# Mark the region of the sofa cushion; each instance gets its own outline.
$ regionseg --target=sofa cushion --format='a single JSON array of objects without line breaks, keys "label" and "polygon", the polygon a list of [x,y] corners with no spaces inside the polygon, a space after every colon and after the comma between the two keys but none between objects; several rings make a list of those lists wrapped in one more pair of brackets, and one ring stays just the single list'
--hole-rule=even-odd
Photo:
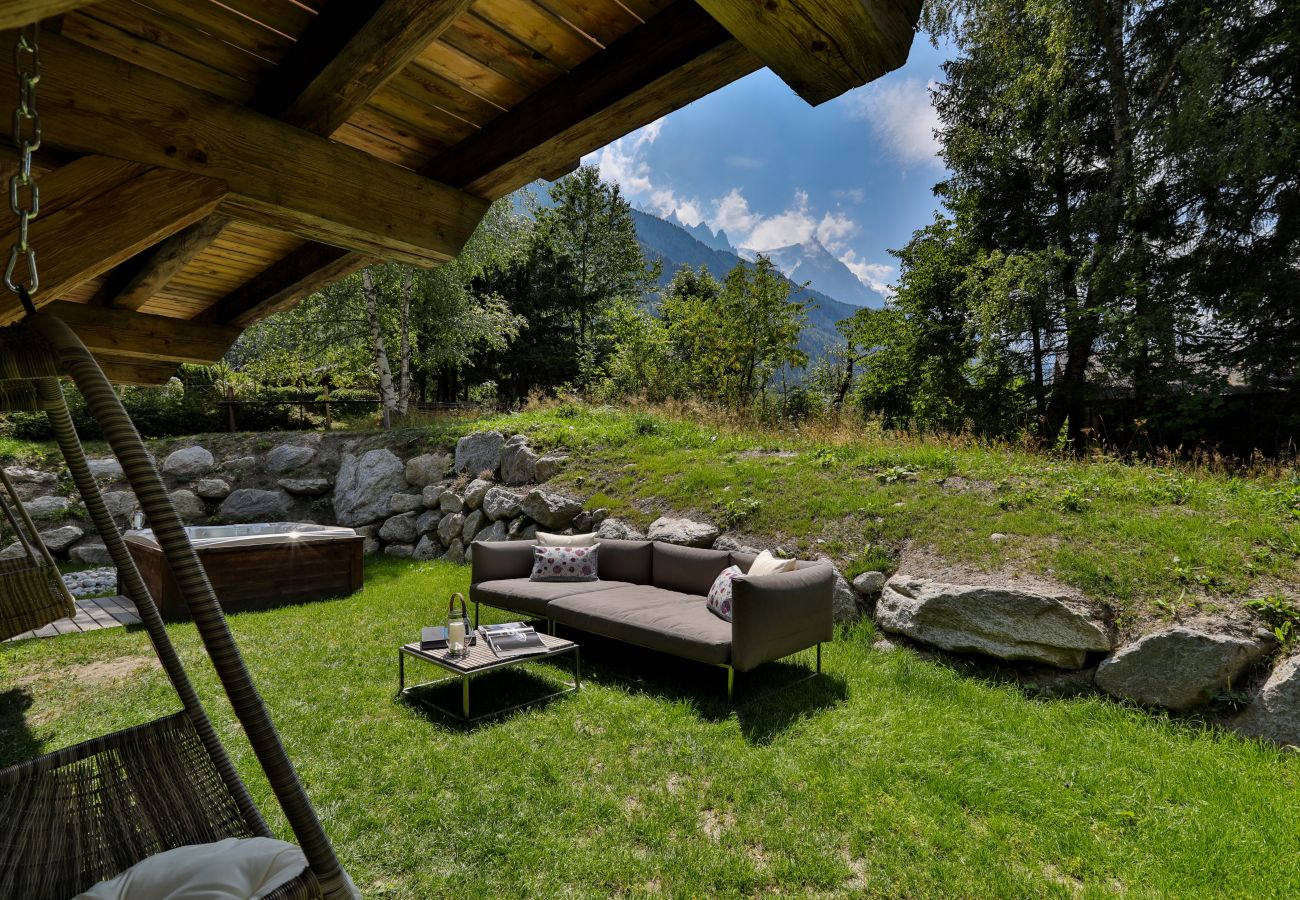
[{"label": "sofa cushion", "polygon": [[525,577],[482,582],[471,586],[470,597],[472,601],[496,607],[523,612],[531,615],[548,616],[548,604],[558,598],[585,593],[633,586],[624,582],[608,581],[595,581],[562,583],[550,582],[534,582]]},{"label": "sofa cushion", "polygon": [[534,563],[530,578],[533,582],[583,582],[596,581],[598,577],[598,560],[599,546],[546,546],[538,545],[533,548],[534,556]]},{"label": "sofa cushion", "polygon": [[652,545],[649,541],[615,540],[602,539],[597,543],[600,548],[600,576],[604,579],[641,584],[650,584],[652,569]]},{"label": "sofa cushion", "polygon": [[760,552],[747,569],[746,574],[750,576],[761,576],[793,571],[798,561],[794,559],[785,559],[777,557],[765,550]]},{"label": "sofa cushion", "polygon": [[538,531],[536,535],[536,541],[539,546],[552,547],[590,547],[595,545],[597,541],[597,535],[593,532],[584,534],[564,535]]},{"label": "sofa cushion", "polygon": [[557,622],[595,634],[681,657],[714,664],[729,664],[731,656],[731,626],[708,611],[703,597],[644,585],[633,585],[617,589],[583,593],[556,599],[548,606],[548,614]]},{"label": "sofa cushion", "polygon": [[706,595],[719,573],[731,564],[729,552],[686,547],[655,541],[653,545],[653,566],[651,583],[656,587],[702,597]]},{"label": "sofa cushion", "polygon": [[732,622],[733,588],[732,583],[734,578],[743,574],[739,566],[731,565],[722,571],[715,580],[708,593],[706,601],[706,608],[723,620],[728,622]]}]

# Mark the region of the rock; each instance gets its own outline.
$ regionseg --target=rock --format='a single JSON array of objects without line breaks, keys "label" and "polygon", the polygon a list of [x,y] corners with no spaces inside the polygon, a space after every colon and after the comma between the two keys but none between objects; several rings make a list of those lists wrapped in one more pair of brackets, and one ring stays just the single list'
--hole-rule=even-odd
[{"label": "rock", "polygon": [[645,534],[622,520],[615,518],[607,518],[599,524],[596,531],[598,538],[608,540],[645,540]]},{"label": "rock", "polygon": [[490,520],[496,521],[513,519],[519,515],[523,497],[519,493],[499,487],[492,487],[485,493],[481,507]]},{"label": "rock", "polygon": [[415,523],[417,532],[421,535],[426,535],[434,532],[443,514],[438,510],[427,510],[418,516]]},{"label": "rock", "polygon": [[216,466],[214,456],[206,449],[198,445],[177,450],[166,457],[162,466],[163,474],[179,480],[186,480],[193,479],[208,473]]},{"label": "rock", "polygon": [[1300,655],[1294,655],[1284,660],[1276,666],[1248,708],[1231,723],[1231,727],[1246,736],[1259,737],[1283,745],[1300,746]]},{"label": "rock", "polygon": [[1007,535],[1005,533],[995,532],[990,535],[990,540],[995,543],[1001,543],[1007,539]]},{"label": "rock", "polygon": [[486,528],[482,529],[476,536],[474,540],[482,542],[498,542],[507,540],[507,523],[503,521],[496,521]]},{"label": "rock", "polygon": [[334,487],[333,504],[336,519],[340,525],[352,526],[368,524],[387,516],[390,496],[406,489],[405,466],[390,450],[380,448],[368,451],[359,457],[350,453],[343,456]]},{"label": "rock", "polygon": [[405,468],[405,478],[411,486],[424,487],[431,485],[443,478],[451,465],[451,459],[447,454],[430,453],[417,456],[407,461]]},{"label": "rock", "polygon": [[462,564],[464,561],[464,547],[461,540],[457,537],[451,544],[441,558],[444,561],[456,564]]},{"label": "rock", "polygon": [[418,494],[396,493],[391,496],[389,502],[389,511],[394,514],[398,514],[416,511],[422,509],[424,505],[422,496]]},{"label": "rock", "polygon": [[761,549],[743,543],[728,535],[722,534],[714,542],[712,549],[752,554],[756,555],[760,553]]},{"label": "rock", "polygon": [[97,539],[91,539],[82,542],[71,548],[69,555],[73,561],[88,565],[112,565],[112,558],[105,544]]},{"label": "rock", "polygon": [[492,489],[493,485],[490,481],[483,479],[473,479],[465,489],[464,498],[465,505],[471,509],[479,509],[482,505],[484,499],[488,491]]},{"label": "rock", "polygon": [[1103,624],[1073,607],[1065,598],[1046,596],[1016,589],[947,584],[897,574],[886,582],[875,612],[878,625],[885,630],[901,634],[948,651],[978,653],[1008,660],[1036,662],[1068,669],[1082,668],[1087,652],[1110,650],[1111,641]]},{"label": "rock", "polygon": [[194,492],[187,489],[181,489],[173,492],[169,495],[169,499],[178,514],[185,523],[191,524],[206,517],[207,511],[205,503]]},{"label": "rock", "polygon": [[443,489],[439,496],[439,509],[445,514],[460,513],[464,508],[463,498],[455,492],[449,489]]},{"label": "rock", "polygon": [[278,480],[278,486],[291,495],[307,497],[321,496],[329,492],[333,485],[329,478],[286,478]]},{"label": "rock", "polygon": [[428,535],[423,535],[415,546],[412,554],[412,558],[418,560],[431,560],[442,554],[442,548],[437,540]]},{"label": "rock", "polygon": [[124,473],[120,462],[114,458],[87,459],[88,465],[91,475],[97,478],[115,479],[122,478]]},{"label": "rock", "polygon": [[886,576],[880,571],[867,571],[856,576],[852,583],[852,587],[857,594],[866,599],[874,601],[880,597],[886,582]]},{"label": "rock", "polygon": [[423,502],[426,508],[438,508],[440,495],[444,489],[442,485],[435,484],[424,486],[421,494]]},{"label": "rock", "polygon": [[1226,688],[1250,666],[1263,658],[1272,648],[1272,642],[1183,626],[1176,626],[1144,635],[1136,641],[1122,647],[1098,666],[1096,677],[1097,686],[1111,695],[1147,706],[1158,706],[1181,712],[1208,704],[1216,691]]},{"label": "rock", "polygon": [[552,452],[544,455],[537,459],[534,469],[536,483],[540,483],[548,481],[560,472],[569,463],[569,455],[562,453]]},{"label": "rock", "polygon": [[609,518],[609,510],[605,508],[596,508],[590,512],[593,526],[597,526]]},{"label": "rock", "polygon": [[652,523],[647,533],[649,540],[694,547],[711,548],[719,535],[719,530],[716,526],[683,518],[660,517]]},{"label": "rock", "polygon": [[248,476],[257,473],[260,467],[257,458],[253,456],[243,456],[226,459],[221,466],[223,472],[235,477]]},{"label": "rock", "polygon": [[464,525],[464,516],[458,513],[443,516],[439,523],[437,532],[441,542],[444,546],[449,546],[454,539],[459,539]]},{"label": "rock", "polygon": [[833,620],[837,623],[847,623],[857,620],[860,616],[859,597],[845,578],[837,569],[833,569],[834,573],[833,612]]},{"label": "rock", "polygon": [[74,597],[83,597],[102,596],[117,592],[117,580],[116,569],[109,567],[64,574],[62,580]]},{"label": "rock", "polygon": [[49,485],[57,483],[58,477],[55,473],[27,467],[17,466],[11,466],[4,469],[5,475],[14,483]]},{"label": "rock", "polygon": [[493,473],[501,466],[501,456],[504,444],[504,437],[497,430],[467,435],[459,439],[455,448],[454,469],[458,472],[467,472],[476,476],[484,472]]},{"label": "rock", "polygon": [[367,537],[363,539],[363,555],[368,556],[378,554],[381,549],[381,542],[375,537]]},{"label": "rock", "polygon": [[589,533],[594,531],[591,515],[588,511],[583,510],[576,516],[571,524],[574,533],[581,534]]},{"label": "rock", "polygon": [[18,542],[13,542],[2,551],[0,551],[0,560],[6,560],[20,558],[27,555],[26,550],[22,544]]},{"label": "rock", "polygon": [[472,542],[479,531],[483,529],[488,519],[481,510],[474,510],[468,514],[465,518],[461,534],[463,542],[467,545]]},{"label": "rock", "polygon": [[379,538],[385,542],[414,544],[417,540],[419,535],[416,525],[416,512],[407,512],[388,518],[380,528],[378,534]]},{"label": "rock", "polygon": [[516,436],[502,449],[500,466],[502,482],[513,485],[532,484],[536,479],[536,466],[539,456],[522,441],[522,436]]},{"label": "rock", "polygon": [[218,515],[225,521],[236,523],[265,522],[282,522],[288,518],[291,500],[288,495],[282,491],[276,491],[242,488],[234,491],[223,501],[218,510]]},{"label": "rock", "polygon": [[47,496],[33,499],[23,504],[31,518],[36,521],[53,519],[70,513],[74,505],[72,501],[67,498],[58,496]]},{"label": "rock", "polygon": [[415,548],[414,545],[405,543],[395,543],[385,546],[383,551],[384,555],[392,557],[409,559],[413,557]]},{"label": "rock", "polygon": [[507,530],[507,536],[508,540],[533,540],[536,538],[537,528],[536,524],[531,523],[524,515],[512,520]]},{"label": "rock", "polygon": [[582,508],[582,504],[575,500],[558,494],[540,490],[530,491],[520,505],[521,512],[549,531],[556,531],[567,527]]},{"label": "rock", "polygon": [[299,469],[308,464],[314,459],[317,453],[316,448],[287,444],[283,444],[272,449],[266,456],[265,467],[273,475],[283,475]]},{"label": "rock", "polygon": [[53,555],[63,555],[78,541],[85,536],[84,530],[74,525],[66,525],[56,529],[41,532],[39,537]]},{"label": "rock", "polygon": [[101,494],[110,515],[115,519],[128,519],[136,509],[136,499],[133,493],[129,491],[114,491]]},{"label": "rock", "polygon": [[220,500],[228,496],[231,491],[231,486],[225,481],[221,479],[210,478],[199,480],[195,486],[194,491],[196,495],[205,499]]}]

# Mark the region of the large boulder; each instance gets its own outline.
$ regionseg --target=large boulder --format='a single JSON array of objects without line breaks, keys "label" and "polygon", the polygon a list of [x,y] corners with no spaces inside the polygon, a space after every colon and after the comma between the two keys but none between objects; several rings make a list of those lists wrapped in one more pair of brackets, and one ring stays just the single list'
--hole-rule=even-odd
[{"label": "large boulder", "polygon": [[204,501],[194,492],[187,489],[181,489],[172,492],[169,497],[173,507],[184,522],[193,523],[206,517],[207,511]]},{"label": "large boulder", "polygon": [[534,469],[536,483],[542,483],[548,481],[560,472],[568,464],[569,456],[563,453],[553,452],[544,455],[537,459]]},{"label": "large boulder", "polygon": [[112,558],[105,544],[97,539],[88,539],[71,548],[68,555],[73,561],[88,565],[96,565],[103,566],[112,564]]},{"label": "large boulder", "polygon": [[526,517],[521,515],[510,522],[507,531],[507,536],[508,540],[535,540],[538,528],[536,524],[532,522]]},{"label": "large boulder", "polygon": [[507,540],[507,523],[503,521],[496,521],[486,528],[480,530],[473,540],[483,542],[499,542]]},{"label": "large boulder", "polygon": [[430,509],[439,508],[440,495],[444,489],[441,485],[437,484],[425,485],[422,490],[421,494],[425,507]]},{"label": "large boulder", "polygon": [[715,540],[712,548],[716,550],[721,550],[758,555],[762,549],[744,543],[730,535],[722,534]]},{"label": "large boulder", "polygon": [[420,535],[417,526],[417,514],[413,512],[406,512],[387,519],[379,529],[378,537],[385,542],[414,544]]},{"label": "large boulder", "polygon": [[18,466],[11,466],[4,469],[5,475],[16,484],[24,484],[49,485],[57,483],[58,477],[55,473],[34,468]]},{"label": "large boulder", "polygon": [[166,457],[162,465],[163,474],[179,480],[193,479],[206,474],[215,467],[215,460],[212,454],[205,448],[198,445],[177,450]]},{"label": "large boulder", "polygon": [[465,520],[462,529],[461,535],[463,542],[467,545],[473,541],[480,530],[482,530],[487,522],[485,514],[480,510],[474,510],[465,516]]},{"label": "large boulder", "polygon": [[236,523],[267,522],[280,522],[288,519],[291,500],[288,495],[282,491],[274,491],[242,488],[234,491],[223,501],[218,510],[218,515],[225,521]]},{"label": "large boulder", "polygon": [[472,510],[481,508],[485,496],[493,486],[490,481],[476,478],[467,485],[464,494],[464,504]]},{"label": "large boulder", "polygon": [[447,454],[430,453],[417,456],[407,461],[405,468],[405,475],[407,482],[413,486],[422,488],[435,483],[440,480],[451,466],[451,459]]},{"label": "large boulder", "polygon": [[833,620],[838,623],[846,623],[854,621],[859,618],[859,597],[845,578],[838,570],[834,568],[833,613]]},{"label": "large boulder", "polygon": [[466,472],[476,476],[482,473],[494,473],[499,469],[505,440],[502,434],[496,431],[487,431],[464,436],[457,441],[454,457],[454,467],[456,472]]},{"label": "large boulder", "polygon": [[423,508],[423,500],[420,494],[397,493],[390,496],[389,507],[389,511],[394,514],[398,514],[416,511]]},{"label": "large boulder", "polygon": [[127,491],[113,491],[104,493],[102,497],[109,514],[116,520],[128,519],[136,509],[137,503],[134,493]]},{"label": "large boulder", "polygon": [[501,455],[501,478],[506,484],[517,485],[529,484],[536,480],[536,466],[539,456],[527,446],[525,436],[517,435],[504,445]]},{"label": "large boulder", "polygon": [[317,497],[328,493],[333,486],[333,482],[327,478],[283,478],[278,481],[279,486],[291,495],[303,497]]},{"label": "large boulder", "polygon": [[1259,737],[1284,745],[1300,746],[1300,655],[1293,655],[1276,666],[1251,704],[1232,724],[1233,729],[1248,736]]},{"label": "large boulder", "polygon": [[434,559],[442,553],[443,549],[439,542],[434,538],[428,535],[423,535],[415,546],[412,555],[413,559],[425,561]]},{"label": "large boulder", "polygon": [[660,517],[651,524],[647,533],[648,540],[708,549],[712,547],[720,532],[716,526],[683,518]]},{"label": "large boulder", "polygon": [[316,448],[287,444],[276,446],[266,456],[266,469],[273,475],[284,475],[304,467],[314,459],[317,453]]},{"label": "large boulder", "polygon": [[542,490],[534,490],[529,492],[520,505],[521,512],[549,531],[557,531],[568,526],[582,509],[582,504],[572,498]]},{"label": "large boulder", "polygon": [[92,476],[97,478],[112,479],[122,478],[124,473],[120,462],[116,458],[108,458],[87,459],[88,467]]},{"label": "large boulder", "polygon": [[347,526],[365,525],[385,517],[388,513],[390,496],[406,489],[405,466],[389,449],[372,449],[362,455],[344,454],[334,486],[333,506],[337,523]]},{"label": "large boulder", "polygon": [[385,546],[383,551],[384,555],[397,558],[404,558],[409,559],[414,557],[415,545],[407,543],[395,543]]},{"label": "large boulder", "polygon": [[523,496],[516,492],[499,487],[492,487],[485,493],[481,507],[490,520],[496,521],[513,519],[519,515]]},{"label": "large boulder", "polygon": [[1071,670],[1083,667],[1087,653],[1110,650],[1112,643],[1104,624],[1066,598],[1042,595],[1019,589],[950,584],[897,574],[886,582],[876,609],[876,622],[882,628],[949,651],[982,654],[1006,660],[1034,662]]},{"label": "large boulder", "polygon": [[439,522],[437,532],[442,545],[449,546],[455,540],[460,539],[464,524],[465,517],[459,513],[454,513],[443,517]]},{"label": "large boulder", "polygon": [[1263,658],[1273,647],[1272,642],[1260,638],[1223,633],[1179,625],[1148,634],[1121,648],[1099,665],[1095,679],[1097,686],[1111,695],[1147,706],[1157,706],[1180,712],[1191,710],[1209,703],[1217,691],[1227,688],[1248,668]]},{"label": "large boulder", "polygon": [[442,560],[448,562],[456,564],[462,564],[465,560],[464,546],[461,539],[457,538],[452,541],[447,550],[441,557]]},{"label": "large boulder", "polygon": [[418,533],[422,535],[427,535],[435,531],[440,520],[443,515],[440,510],[431,509],[426,510],[417,517],[416,522],[416,528]]},{"label": "large boulder", "polygon": [[444,489],[439,493],[438,504],[438,508],[445,514],[452,514],[462,512],[465,506],[462,496],[451,489]]},{"label": "large boulder", "polygon": [[74,505],[70,499],[59,496],[46,496],[36,498],[24,503],[24,507],[32,519],[38,521],[54,519],[67,515],[71,512]]},{"label": "large boulder", "polygon": [[645,540],[645,534],[628,523],[618,518],[608,518],[600,523],[596,531],[598,538],[608,540]]},{"label": "large boulder", "polygon": [[216,478],[200,479],[196,484],[194,490],[196,495],[205,499],[222,500],[231,493],[231,486],[224,480]]},{"label": "large boulder", "polygon": [[74,525],[66,525],[56,529],[40,532],[41,540],[53,555],[63,555],[78,541],[85,536],[84,530]]},{"label": "large boulder", "polygon": [[877,571],[868,571],[860,574],[853,579],[852,588],[861,597],[869,601],[875,601],[880,597],[887,579],[884,573]]}]

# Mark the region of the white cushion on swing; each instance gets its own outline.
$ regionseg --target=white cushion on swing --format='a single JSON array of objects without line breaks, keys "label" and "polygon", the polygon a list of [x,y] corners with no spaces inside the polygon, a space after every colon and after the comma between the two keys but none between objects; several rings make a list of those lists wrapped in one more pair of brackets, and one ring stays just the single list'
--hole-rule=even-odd
[{"label": "white cushion on swing", "polygon": [[294,844],[270,838],[229,838],[213,843],[179,847],[150,856],[111,879],[99,882],[73,900],[230,900],[258,900],[301,874],[308,865],[302,850]]}]

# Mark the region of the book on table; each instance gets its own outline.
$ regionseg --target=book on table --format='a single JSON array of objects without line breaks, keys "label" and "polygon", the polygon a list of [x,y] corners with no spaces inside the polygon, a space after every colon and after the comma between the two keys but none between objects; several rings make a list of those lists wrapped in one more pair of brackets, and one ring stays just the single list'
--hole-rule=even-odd
[{"label": "book on table", "polygon": [[504,658],[529,655],[546,652],[546,647],[534,628],[521,622],[507,623],[481,626],[480,629],[488,645],[497,657]]}]

